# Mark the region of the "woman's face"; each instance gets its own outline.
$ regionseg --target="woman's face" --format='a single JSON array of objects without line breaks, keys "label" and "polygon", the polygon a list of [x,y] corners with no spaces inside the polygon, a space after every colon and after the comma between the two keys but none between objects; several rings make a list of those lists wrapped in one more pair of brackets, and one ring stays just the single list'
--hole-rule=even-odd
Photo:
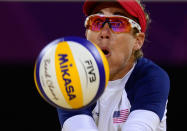
[{"label": "woman's face", "polygon": [[[142,45],[138,39],[132,33],[132,31],[128,33],[113,33],[109,26],[107,22],[102,29],[98,32],[94,32],[94,31],[87,29],[86,34],[87,39],[92,42],[96,44],[103,50],[107,50],[107,54],[105,51],[105,55],[108,61],[110,70],[110,80],[115,80],[121,78],[130,70],[133,65],[134,61],[134,59],[133,55],[134,51],[140,49]],[[104,3],[105,4],[100,3],[95,9],[94,12],[97,13],[109,16],[116,15],[122,15],[128,17],[127,14],[124,9],[117,5],[114,6],[110,4]]]}]

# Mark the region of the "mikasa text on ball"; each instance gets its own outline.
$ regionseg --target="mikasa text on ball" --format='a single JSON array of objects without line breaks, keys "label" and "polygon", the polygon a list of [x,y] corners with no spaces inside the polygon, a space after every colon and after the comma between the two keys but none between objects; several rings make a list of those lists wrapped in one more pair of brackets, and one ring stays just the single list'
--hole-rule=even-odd
[{"label": "mikasa text on ball", "polygon": [[83,38],[77,37],[63,37],[49,43],[40,53],[36,61],[34,73],[35,83],[39,93],[47,102],[56,107],[57,107],[69,110],[73,110],[80,109],[89,105],[96,101],[102,94],[108,82],[109,76],[109,68],[107,60],[100,48],[96,45],[87,40]]}]

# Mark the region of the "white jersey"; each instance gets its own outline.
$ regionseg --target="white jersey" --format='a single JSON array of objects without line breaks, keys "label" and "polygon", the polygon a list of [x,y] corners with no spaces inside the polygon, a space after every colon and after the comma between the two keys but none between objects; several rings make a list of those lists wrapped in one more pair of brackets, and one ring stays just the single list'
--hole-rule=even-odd
[{"label": "white jersey", "polygon": [[[93,116],[96,123],[99,131],[122,131],[123,127],[125,124],[129,116],[131,105],[126,92],[124,88],[124,86],[126,83],[130,75],[132,70],[125,76],[125,77],[119,80],[114,81],[110,81],[104,93],[98,101],[96,106],[93,112]],[[136,110],[138,111],[134,111],[135,114],[140,112],[142,113],[137,116],[141,118],[135,118],[141,120],[143,125],[144,122],[144,124],[149,123],[148,119],[144,119],[146,112],[149,118],[154,116],[155,122],[152,123],[150,129],[155,129],[155,131],[166,131],[166,110],[163,118],[160,123],[159,121],[159,117],[153,112],[144,110]]]},{"label": "white jersey", "polygon": [[[165,97],[165,101],[161,103],[164,107],[161,112],[161,106],[156,110],[157,99],[158,101],[163,99],[162,94],[156,92],[160,97],[153,100],[153,105],[139,104],[133,101],[134,99],[139,100],[133,97],[135,96],[138,98],[139,94],[131,94],[136,89],[136,92],[143,92],[144,88],[141,88],[142,90],[135,88],[130,90],[123,88],[126,86],[127,82],[133,71],[136,66],[134,65],[132,69],[121,79],[109,82],[107,87],[103,94],[97,102],[97,104],[93,111],[93,118],[90,116],[82,114],[83,115],[78,115],[71,117],[65,121],[62,131],[166,131],[166,114],[167,96]],[[148,99],[149,97],[146,96],[146,99],[143,99],[144,103],[152,101]],[[155,95],[149,91],[151,98]],[[159,89],[155,89],[153,92],[157,91]],[[143,65],[145,60],[143,58]],[[135,80],[134,77],[131,81]],[[137,74],[133,76],[139,76]],[[139,86],[142,86],[140,82]],[[165,89],[162,86],[161,89]],[[151,76],[147,75],[149,76],[146,80]],[[134,85],[137,87],[139,85]],[[141,103],[142,100],[139,101]],[[129,84],[132,85],[132,83]],[[143,83],[143,78],[142,81]],[[165,91],[160,91],[163,92]]]}]

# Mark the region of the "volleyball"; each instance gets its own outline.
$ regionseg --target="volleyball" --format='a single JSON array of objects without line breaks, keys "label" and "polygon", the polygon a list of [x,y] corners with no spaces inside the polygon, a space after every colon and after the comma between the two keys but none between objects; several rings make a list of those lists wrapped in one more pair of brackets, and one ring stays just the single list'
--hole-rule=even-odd
[{"label": "volleyball", "polygon": [[88,106],[97,101],[97,99],[101,96],[105,89],[107,85],[109,78],[109,66],[106,58],[104,54],[99,47],[95,44],[83,38],[79,37],[64,37],[55,40],[48,44],[42,49],[37,58],[35,63],[34,74],[34,78],[36,87],[39,93],[43,99],[53,106],[69,110],[74,110],[81,109]]}]

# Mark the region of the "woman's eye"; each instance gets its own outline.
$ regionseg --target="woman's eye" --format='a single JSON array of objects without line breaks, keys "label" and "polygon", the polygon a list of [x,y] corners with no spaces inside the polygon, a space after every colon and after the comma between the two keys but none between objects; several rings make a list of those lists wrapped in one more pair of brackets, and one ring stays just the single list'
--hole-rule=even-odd
[{"label": "woman's eye", "polygon": [[99,20],[95,20],[94,23],[95,26],[102,26],[103,21],[98,19]]},{"label": "woman's eye", "polygon": [[111,24],[115,27],[121,27],[122,25],[122,23],[120,22],[114,22]]}]

